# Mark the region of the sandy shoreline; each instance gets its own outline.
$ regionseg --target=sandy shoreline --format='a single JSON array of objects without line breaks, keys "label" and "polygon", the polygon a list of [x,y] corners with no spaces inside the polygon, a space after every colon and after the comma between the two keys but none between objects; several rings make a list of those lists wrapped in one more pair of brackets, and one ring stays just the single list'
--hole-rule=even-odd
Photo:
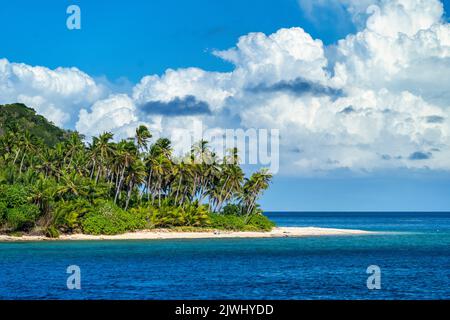
[{"label": "sandy shoreline", "polygon": [[62,235],[57,239],[48,238],[43,236],[23,236],[19,237],[0,235],[0,241],[6,242],[17,241],[63,241],[86,240],[145,240],[168,239],[200,239],[223,238],[274,238],[297,237],[330,236],[355,235],[365,235],[376,234],[376,232],[346,229],[319,228],[315,227],[278,227],[269,232],[242,232],[220,231],[194,232],[179,232],[168,230],[155,230],[141,231],[109,236],[105,235],[99,236],[79,234],[66,235]]}]

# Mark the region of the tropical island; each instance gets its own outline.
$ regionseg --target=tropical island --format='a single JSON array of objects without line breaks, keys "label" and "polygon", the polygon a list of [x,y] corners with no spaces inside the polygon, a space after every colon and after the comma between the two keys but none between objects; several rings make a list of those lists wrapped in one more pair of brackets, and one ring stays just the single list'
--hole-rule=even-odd
[{"label": "tropical island", "polygon": [[220,160],[205,140],[192,145],[191,151],[180,159],[174,156],[170,139],[160,138],[151,143],[152,134],[145,125],[138,127],[133,138],[115,142],[113,134],[106,132],[86,143],[83,136],[76,132],[60,129],[30,108],[22,104],[0,105],[0,241],[19,237],[32,240],[49,239],[89,239],[178,238],[182,237],[205,238],[219,235],[223,237],[278,237],[332,234],[360,234],[364,231],[311,228],[274,228],[275,224],[264,215],[257,202],[272,180],[272,176],[266,168],[254,173],[247,178],[239,164],[238,150],[235,148]]},{"label": "tropical island", "polygon": [[275,225],[262,214],[257,201],[264,190],[268,188],[272,175],[264,169],[246,178],[239,164],[238,149],[231,150],[223,159],[219,159],[204,140],[192,146],[191,153],[178,160],[173,156],[171,141],[165,138],[161,138],[150,144],[151,134],[146,126],[137,127],[134,138],[114,142],[112,133],[106,132],[86,143],[79,133],[60,129],[22,104],[0,105],[0,233],[44,235],[48,237],[57,237],[61,234],[81,233],[95,235],[110,235],[139,230],[162,228],[177,228],[183,231],[214,229],[241,231],[270,231]]}]

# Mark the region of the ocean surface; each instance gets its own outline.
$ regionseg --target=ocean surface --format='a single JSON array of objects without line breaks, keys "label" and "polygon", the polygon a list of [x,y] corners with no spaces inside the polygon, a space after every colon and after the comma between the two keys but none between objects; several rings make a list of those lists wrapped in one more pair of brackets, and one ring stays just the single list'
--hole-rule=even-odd
[{"label": "ocean surface", "polygon": [[[280,226],[311,226],[386,231],[390,233],[378,235],[314,237],[308,238],[181,240],[66,242],[0,243],[0,299],[450,299],[450,213],[267,213]],[[381,273],[381,290],[368,290],[366,269],[371,265],[379,266]],[[67,266],[75,265],[80,268],[81,290],[68,290],[67,285]]]}]

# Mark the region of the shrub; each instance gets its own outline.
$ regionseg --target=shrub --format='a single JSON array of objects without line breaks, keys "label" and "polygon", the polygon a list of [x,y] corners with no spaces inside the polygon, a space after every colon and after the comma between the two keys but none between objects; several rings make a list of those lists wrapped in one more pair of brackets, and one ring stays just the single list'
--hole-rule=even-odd
[{"label": "shrub", "polygon": [[64,232],[72,232],[80,228],[80,219],[93,210],[91,203],[84,199],[74,199],[76,200],[65,201],[61,201],[56,204],[54,210],[54,216],[52,226]]},{"label": "shrub", "polygon": [[275,223],[265,216],[266,215],[260,214],[256,214],[252,215],[246,227],[255,228],[255,231],[268,231],[273,230],[271,229],[275,227]]},{"label": "shrub", "polygon": [[214,214],[210,214],[210,227],[217,229],[239,231],[244,229],[245,225],[244,218],[239,216],[231,215]]},{"label": "shrub", "polygon": [[53,226],[49,226],[45,231],[45,236],[51,238],[58,238],[59,236],[60,235],[58,230]]},{"label": "shrub", "polygon": [[150,206],[144,209],[143,213],[146,219],[150,222],[153,227],[168,227],[191,226],[200,227],[207,226],[209,222],[209,213],[207,205],[200,205],[196,202],[183,207],[171,205],[168,201],[164,201],[160,207],[156,207]]},{"label": "shrub", "polygon": [[7,207],[5,202],[0,202],[0,225],[2,225],[6,220]]},{"label": "shrub", "polygon": [[17,184],[11,185],[0,185],[0,202],[7,208],[16,208],[20,206],[28,203],[28,198],[29,190],[25,187],[21,185]]},{"label": "shrub", "polygon": [[142,215],[135,215],[130,212],[125,211],[114,204],[106,201],[102,201],[93,208],[93,211],[86,214],[81,223],[83,232],[87,234],[100,235],[100,234],[109,235],[118,234],[145,228],[147,224],[147,222]]},{"label": "shrub", "polygon": [[237,216],[242,214],[242,208],[240,205],[234,204],[227,204],[224,208],[223,206],[222,213],[224,215],[233,215]]},{"label": "shrub", "polygon": [[25,231],[30,230],[34,225],[37,218],[40,212],[38,207],[34,205],[29,204],[25,204],[18,207],[12,208],[7,209],[6,214],[6,223],[9,230],[16,231],[20,230]]},{"label": "shrub", "polygon": [[208,207],[205,205],[198,205],[197,203],[193,203],[181,208],[182,215],[184,216],[185,226],[190,226],[201,227],[207,225],[209,221],[209,214]]},{"label": "shrub", "polygon": [[245,216],[228,215],[216,214],[210,214],[210,227],[217,229],[223,230],[238,231],[269,231],[276,225],[271,221],[265,216],[257,214],[253,215],[247,223]]},{"label": "shrub", "polygon": [[159,208],[151,207],[149,209],[151,213],[151,222],[153,226],[158,227],[168,227],[181,226],[185,225],[185,221],[183,216],[181,207],[176,207],[163,203]]},{"label": "shrub", "polygon": [[38,207],[28,202],[29,189],[19,184],[14,184],[12,185],[0,185],[0,223],[8,229],[12,231],[25,231],[30,229],[34,226],[35,222],[39,215],[40,211]]}]

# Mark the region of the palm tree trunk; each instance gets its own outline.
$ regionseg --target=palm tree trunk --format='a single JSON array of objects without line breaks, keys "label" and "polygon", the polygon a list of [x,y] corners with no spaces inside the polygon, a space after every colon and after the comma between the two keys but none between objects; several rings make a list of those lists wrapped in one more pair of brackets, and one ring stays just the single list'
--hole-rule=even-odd
[{"label": "palm tree trunk", "polygon": [[149,173],[149,175],[147,183],[147,201],[151,200],[150,199],[150,190],[151,190],[150,186],[153,170],[151,169]]},{"label": "palm tree trunk", "polygon": [[188,193],[189,192],[187,187],[186,186],[183,190],[183,194],[180,200],[180,205],[182,205],[182,207],[185,200],[186,196]]},{"label": "palm tree trunk", "polygon": [[95,182],[97,186],[99,178],[100,172],[100,167],[99,167],[96,177]]},{"label": "palm tree trunk", "polygon": [[197,180],[195,176],[194,177],[194,181],[192,193],[191,195],[192,199],[193,200],[195,196],[196,192],[197,184]]},{"label": "palm tree trunk", "polygon": [[120,192],[122,185],[124,177],[125,167],[126,166],[124,166],[121,172],[120,180],[119,181],[119,186],[118,184],[115,196],[114,203],[117,203],[117,199],[120,193]]},{"label": "palm tree trunk", "polygon": [[230,176],[227,176],[227,178],[223,186],[222,187],[219,195],[221,196],[224,190],[227,185],[228,182],[230,178]]},{"label": "palm tree trunk", "polygon": [[130,178],[130,182],[128,190],[126,203],[125,210],[127,210],[129,205],[130,197],[131,199],[131,194],[133,186],[132,178],[131,180]]},{"label": "palm tree trunk", "polygon": [[159,180],[158,195],[158,199],[159,207],[161,207],[161,194],[162,182],[160,178]]},{"label": "palm tree trunk", "polygon": [[91,180],[93,177],[93,176],[95,169],[96,162],[94,159],[91,171],[90,176]]},{"label": "palm tree trunk", "polygon": [[226,180],[224,184],[221,189],[220,193],[219,194],[219,200],[217,205],[215,209],[220,209],[221,206],[224,201],[225,200],[228,193],[227,191],[227,195],[226,193],[225,198],[222,198],[222,195],[225,189],[230,178],[230,176],[228,175]]},{"label": "palm tree trunk", "polygon": [[230,196],[232,192],[232,191],[231,187],[230,190],[226,193],[225,198],[222,199],[224,200],[222,200],[218,209],[220,211],[222,207],[223,203],[225,203]]},{"label": "palm tree trunk", "polygon": [[16,153],[13,163],[14,166],[16,162],[20,153],[20,147]]},{"label": "palm tree trunk", "polygon": [[20,169],[19,171],[21,174],[22,170],[24,161],[24,159],[26,155],[26,153],[24,152],[22,157],[20,165]]},{"label": "palm tree trunk", "polygon": [[248,223],[250,219],[248,218],[251,217],[251,212],[252,212],[256,201],[256,197],[253,197],[253,198],[248,207],[247,210],[246,216],[244,221],[246,225]]},{"label": "palm tree trunk", "polygon": [[180,176],[179,181],[176,193],[175,202],[176,205],[177,203],[177,202],[179,191],[181,187],[182,177],[181,173]]},{"label": "palm tree trunk", "polygon": [[119,183],[120,177],[121,176],[117,173],[116,172],[115,183],[115,188],[117,189]]}]

